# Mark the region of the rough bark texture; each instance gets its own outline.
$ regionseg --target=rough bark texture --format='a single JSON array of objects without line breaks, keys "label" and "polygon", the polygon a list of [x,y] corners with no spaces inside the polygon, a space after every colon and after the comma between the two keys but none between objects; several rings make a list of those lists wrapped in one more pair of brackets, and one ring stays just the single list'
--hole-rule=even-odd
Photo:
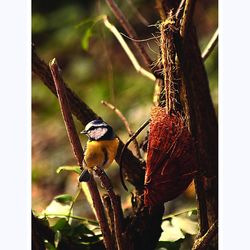
[{"label": "rough bark texture", "polygon": [[183,97],[183,101],[190,124],[191,132],[197,143],[198,156],[200,172],[205,178],[202,184],[205,191],[208,214],[208,218],[209,226],[211,226],[218,217],[218,186],[217,182],[218,174],[218,125],[216,115],[211,98],[209,88],[209,83],[203,62],[201,57],[201,53],[198,45],[197,36],[194,27],[191,26],[185,41],[181,41],[180,37],[176,38],[177,51],[180,62],[181,68],[183,72],[184,80],[183,88],[185,88],[186,95]]},{"label": "rough bark texture", "polygon": [[[183,39],[178,32],[175,33],[174,42],[180,66],[180,72],[182,77],[181,92],[181,100],[188,125],[196,144],[199,173],[196,179],[196,189],[197,193],[201,194],[199,202],[201,215],[202,221],[200,225],[201,227],[201,235],[203,235],[208,229],[218,218],[218,124],[216,115],[210,95],[209,84],[198,43],[197,35],[191,17],[188,25],[186,28],[186,34]],[[156,0],[157,6],[162,20],[166,19],[170,10],[175,12],[178,6],[181,1],[163,0]],[[192,7],[194,9],[194,2]],[[202,202],[203,198],[205,202]],[[207,223],[205,217],[207,217]]]}]

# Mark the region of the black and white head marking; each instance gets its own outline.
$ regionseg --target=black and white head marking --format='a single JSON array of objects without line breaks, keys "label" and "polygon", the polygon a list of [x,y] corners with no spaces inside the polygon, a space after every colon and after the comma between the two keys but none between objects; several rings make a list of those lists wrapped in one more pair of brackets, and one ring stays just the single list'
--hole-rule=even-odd
[{"label": "black and white head marking", "polygon": [[110,140],[114,138],[115,136],[112,127],[111,128],[108,124],[101,120],[93,120],[86,125],[85,130],[80,133],[88,134],[87,135],[89,138],[89,140]]}]

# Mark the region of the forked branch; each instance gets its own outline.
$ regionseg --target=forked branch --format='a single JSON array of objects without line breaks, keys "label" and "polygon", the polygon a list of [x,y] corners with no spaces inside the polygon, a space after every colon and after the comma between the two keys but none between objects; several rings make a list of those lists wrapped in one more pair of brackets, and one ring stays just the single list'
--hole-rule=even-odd
[{"label": "forked branch", "polygon": [[[76,131],[73,120],[70,110],[68,102],[65,84],[61,76],[59,66],[54,58],[50,63],[50,68],[53,79],[55,84],[59,102],[61,110],[65,125],[72,148],[75,154],[75,157],[79,165],[82,166],[83,154],[83,150],[81,146],[80,140]],[[93,200],[93,204],[96,212],[97,221],[98,219],[103,236],[103,239],[106,249],[112,250],[112,242],[111,233],[107,221],[103,205],[101,200],[100,195],[93,177],[92,177],[87,184],[91,194]]]}]

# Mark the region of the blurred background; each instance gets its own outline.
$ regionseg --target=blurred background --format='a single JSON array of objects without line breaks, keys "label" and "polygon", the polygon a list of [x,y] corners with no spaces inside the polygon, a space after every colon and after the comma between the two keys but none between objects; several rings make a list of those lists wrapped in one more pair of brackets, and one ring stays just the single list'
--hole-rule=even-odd
[{"label": "blurred background", "polygon": [[[59,1],[45,1],[32,0],[32,41],[39,56],[47,63],[53,58],[56,57],[61,68],[64,80],[68,85],[86,104],[111,125],[122,140],[126,141],[128,137],[125,127],[119,118],[110,110],[101,104],[101,100],[105,100],[111,103],[121,110],[130,123],[131,128],[134,132],[150,115],[154,85],[151,81],[136,72],[123,50],[113,35],[101,22],[96,21],[97,17],[106,13],[119,31],[125,33],[113,16],[104,1],[84,1],[80,0],[70,1],[63,0]],[[61,166],[70,166],[76,163],[71,150],[57,100],[35,75],[33,75],[32,83],[32,209],[38,214],[46,208],[56,195],[68,193],[73,196],[77,193],[77,174],[66,172],[57,174],[56,169]],[[157,38],[159,34],[155,24],[161,19],[155,7],[155,1],[131,0],[116,1],[138,33],[140,39],[152,38],[154,34]],[[201,51],[203,50],[218,26],[218,0],[197,1],[195,20]],[[218,103],[218,49],[216,48],[205,62],[210,84],[211,94],[216,110]],[[166,214],[188,208],[195,207],[195,193],[192,185],[185,194],[166,205]],[[120,182],[118,165],[114,162],[108,173],[116,189],[122,196],[123,207],[129,212],[131,194],[124,192]],[[85,196],[82,193],[74,206],[75,213],[88,218],[94,218]],[[159,58],[158,39],[144,42],[148,52],[155,61]],[[84,127],[75,119],[77,130],[79,133]],[[145,138],[145,130],[138,138],[139,143]],[[125,38],[127,43],[137,56],[129,39]],[[83,146],[86,141],[85,137],[81,136]]]}]

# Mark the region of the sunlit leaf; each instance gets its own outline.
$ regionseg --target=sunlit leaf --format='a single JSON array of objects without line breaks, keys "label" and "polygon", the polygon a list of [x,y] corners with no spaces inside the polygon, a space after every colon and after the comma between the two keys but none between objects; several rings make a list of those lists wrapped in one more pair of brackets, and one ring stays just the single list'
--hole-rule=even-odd
[{"label": "sunlit leaf", "polygon": [[167,221],[163,221],[162,226],[163,231],[162,233],[159,241],[165,241],[174,242],[180,239],[184,239],[185,237],[183,233],[182,232],[179,227],[174,227],[176,226],[171,225],[170,221],[166,220]]},{"label": "sunlit leaf", "polygon": [[72,171],[76,173],[81,174],[82,171],[81,170],[79,166],[61,166],[57,168],[56,173],[58,173],[58,174],[62,171]]},{"label": "sunlit leaf", "polygon": [[67,215],[70,211],[71,205],[69,204],[63,204],[55,200],[53,200],[42,213],[48,217],[53,218],[60,216],[60,215],[63,216]]},{"label": "sunlit leaf", "polygon": [[56,200],[58,202],[65,204],[73,201],[73,197],[71,195],[67,194],[63,194],[59,195],[55,197],[54,196],[54,200]]},{"label": "sunlit leaf", "polygon": [[174,227],[178,227],[183,231],[189,234],[193,235],[197,234],[199,230],[198,223],[193,221],[186,217],[182,216],[175,216],[177,217],[173,217],[171,222]]}]

